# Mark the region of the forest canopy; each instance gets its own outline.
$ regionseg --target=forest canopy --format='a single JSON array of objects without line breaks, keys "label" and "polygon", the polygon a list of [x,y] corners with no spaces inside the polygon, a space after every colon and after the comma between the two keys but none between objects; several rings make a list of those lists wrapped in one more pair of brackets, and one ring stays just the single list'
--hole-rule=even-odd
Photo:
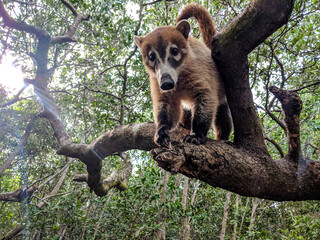
[{"label": "forest canopy", "polygon": [[[243,0],[239,1],[117,0],[73,1],[62,0],[2,1],[0,3],[0,67],[0,92],[0,201],[0,239],[128,239],[316,239],[320,238],[320,212],[319,203],[320,195],[320,82],[319,73],[320,31],[320,1]],[[210,130],[207,144],[199,146],[179,141],[186,130],[180,128],[172,134],[173,149],[158,148],[153,142],[154,126],[148,76],[142,63],[141,54],[133,40],[134,35],[142,36],[160,26],[175,25],[177,16],[187,3],[199,3],[208,10],[218,31],[212,42],[212,54],[224,82],[235,127],[229,142],[214,142],[214,131]],[[201,39],[198,23],[193,19],[188,19],[192,27],[191,34]],[[22,79],[20,85],[13,72],[21,72]]]}]

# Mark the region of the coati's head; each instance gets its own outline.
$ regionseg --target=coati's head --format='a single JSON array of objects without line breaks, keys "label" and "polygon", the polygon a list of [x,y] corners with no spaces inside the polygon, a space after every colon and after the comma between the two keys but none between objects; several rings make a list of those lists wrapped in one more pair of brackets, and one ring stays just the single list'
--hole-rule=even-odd
[{"label": "coati's head", "polygon": [[168,26],[164,27],[160,27],[143,37],[137,36],[134,37],[134,41],[141,50],[144,64],[149,74],[155,76],[158,82],[160,89],[164,91],[174,90],[177,83],[180,69],[180,67],[185,59],[188,49],[187,41],[190,30],[190,25],[187,20],[183,20],[178,23],[176,27]]}]

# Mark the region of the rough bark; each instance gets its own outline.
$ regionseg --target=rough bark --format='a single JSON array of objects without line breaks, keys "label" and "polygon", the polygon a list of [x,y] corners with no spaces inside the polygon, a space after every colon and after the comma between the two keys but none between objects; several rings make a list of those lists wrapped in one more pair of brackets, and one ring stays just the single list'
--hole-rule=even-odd
[{"label": "rough bark", "polygon": [[265,145],[261,126],[254,105],[249,83],[249,66],[247,57],[250,52],[280,27],[287,22],[293,8],[294,0],[289,1],[285,0],[252,0],[241,14],[230,23],[218,34],[214,38],[212,42],[212,56],[217,65],[226,87],[226,94],[231,111],[234,125],[235,143],[244,147],[248,147],[259,148],[267,153]]}]

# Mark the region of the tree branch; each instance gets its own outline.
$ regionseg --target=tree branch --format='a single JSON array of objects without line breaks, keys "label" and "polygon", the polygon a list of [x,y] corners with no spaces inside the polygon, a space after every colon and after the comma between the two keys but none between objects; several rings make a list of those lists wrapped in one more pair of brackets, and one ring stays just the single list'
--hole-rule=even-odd
[{"label": "tree branch", "polygon": [[287,22],[293,8],[294,0],[289,1],[279,0],[252,0],[245,10],[215,36],[212,42],[212,56],[214,59],[225,84],[227,98],[232,114],[234,126],[234,140],[237,145],[245,147],[248,146],[262,149],[267,152],[264,141],[261,125],[254,106],[252,95],[249,83],[249,68],[247,56],[250,52],[280,27]]},{"label": "tree branch", "polygon": [[285,155],[282,149],[278,143],[273,139],[269,138],[271,137],[265,136],[265,139],[274,145],[279,152],[279,153],[282,159],[284,157]]},{"label": "tree branch", "polygon": [[68,31],[62,36],[60,36],[52,37],[52,43],[56,43],[73,42],[77,42],[77,40],[73,40],[72,37],[74,36],[75,32],[79,26],[82,21],[88,21],[90,17],[89,15],[87,16],[81,13],[78,13],[74,7],[69,1],[65,0],[61,0],[62,3],[69,8],[75,17],[73,24],[69,27]]},{"label": "tree branch", "polygon": [[27,86],[28,85],[24,85],[14,97],[13,99],[5,103],[0,104],[0,108],[4,108],[5,107],[13,104],[19,101],[20,100],[19,98],[20,96],[26,88]]},{"label": "tree branch", "polygon": [[313,161],[307,162],[302,162],[298,165],[290,162],[285,159],[274,161],[267,156],[261,157],[261,153],[254,156],[250,152],[223,143],[210,140],[205,146],[197,146],[185,143],[174,143],[174,149],[169,149],[157,148],[152,151],[153,158],[157,161],[158,165],[168,171],[181,173],[189,177],[196,178],[214,187],[218,187],[246,196],[269,199],[278,201],[293,200],[311,200],[320,199],[319,179],[320,163]]},{"label": "tree branch", "polygon": [[32,195],[38,188],[37,186],[33,186],[29,188],[20,188],[13,192],[8,193],[4,193],[0,194],[0,201],[9,202],[24,202],[24,201],[26,198],[30,198]]},{"label": "tree branch", "polygon": [[65,0],[61,0],[62,3],[72,12],[74,16],[77,16],[78,14],[75,8],[74,7],[69,1]]},{"label": "tree branch", "polygon": [[308,88],[312,86],[319,85],[320,83],[320,81],[317,81],[317,82],[310,84],[307,85],[294,90],[293,91],[293,92],[297,92],[302,90],[306,88]]},{"label": "tree branch", "polygon": [[285,113],[285,120],[288,130],[287,135],[289,147],[288,160],[293,161],[297,163],[300,159],[301,149],[300,139],[299,116],[301,112],[302,108],[302,102],[298,94],[292,91],[288,91],[280,89],[272,85],[269,89],[279,100]]},{"label": "tree branch", "polygon": [[[127,180],[131,174],[133,166],[132,165],[129,158],[128,157],[124,157],[126,162],[124,167],[118,170],[113,171],[107,179],[103,180],[100,184],[100,186],[96,187],[95,193],[99,196],[103,196],[107,194],[112,188],[116,188],[122,191],[126,189],[127,189]],[[84,174],[82,175],[78,175],[73,178],[73,181],[80,182],[84,182],[88,183],[88,175]]]},{"label": "tree branch", "polygon": [[2,16],[4,25],[10,28],[12,28],[21,31],[27,32],[35,35],[39,38],[42,36],[40,35],[46,34],[46,31],[37,27],[32,26],[24,22],[19,22],[15,20],[11,17],[9,15],[5,9],[1,0],[0,1],[0,16]]}]

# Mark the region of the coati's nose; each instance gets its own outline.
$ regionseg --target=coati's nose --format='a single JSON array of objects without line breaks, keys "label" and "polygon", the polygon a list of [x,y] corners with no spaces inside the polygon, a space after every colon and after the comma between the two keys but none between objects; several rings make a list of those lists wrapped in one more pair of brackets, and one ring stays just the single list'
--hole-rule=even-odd
[{"label": "coati's nose", "polygon": [[169,90],[174,88],[174,82],[169,74],[166,73],[162,75],[161,78],[161,84],[160,88],[163,90]]}]

